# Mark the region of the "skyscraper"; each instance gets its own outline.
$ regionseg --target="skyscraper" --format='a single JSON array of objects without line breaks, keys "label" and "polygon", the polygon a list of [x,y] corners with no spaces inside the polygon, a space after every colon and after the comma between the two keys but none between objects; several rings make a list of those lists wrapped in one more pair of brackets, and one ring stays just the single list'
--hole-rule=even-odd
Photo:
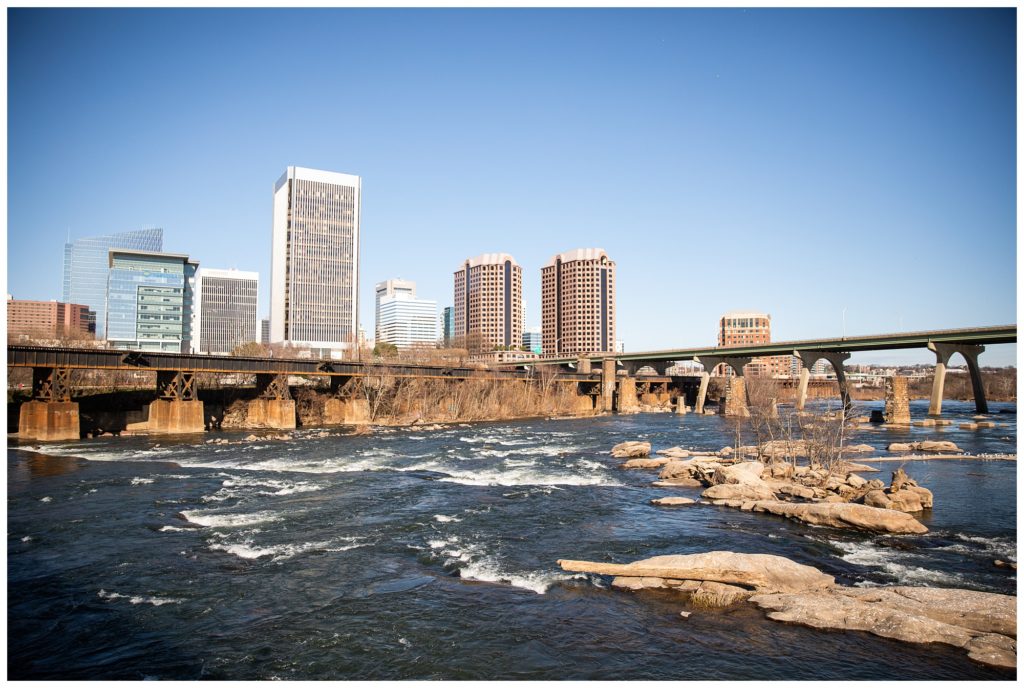
[{"label": "skyscraper", "polygon": [[467,347],[479,350],[488,350],[498,347],[520,347],[522,332],[522,270],[511,255],[500,253],[489,253],[469,259],[454,273],[455,327],[456,339],[463,339]]},{"label": "skyscraper", "polygon": [[195,324],[198,331],[192,342],[194,353],[215,354],[228,354],[240,344],[256,342],[259,335],[257,326],[258,272],[204,268],[197,270],[196,287],[196,310]]},{"label": "skyscraper", "polygon": [[441,329],[444,346],[451,346],[452,341],[455,337],[454,307],[450,306],[444,308],[441,318]]},{"label": "skyscraper", "polygon": [[105,335],[106,311],[105,301],[107,292],[109,266],[109,250],[113,248],[159,252],[163,250],[163,229],[154,228],[79,239],[65,244],[63,268],[63,301],[87,306],[96,313],[96,337],[102,339]]},{"label": "skyscraper", "polygon": [[[437,339],[437,306],[435,301],[416,299],[415,294],[415,282],[402,280],[390,280],[377,285],[377,308],[378,316],[376,341],[390,343],[399,348],[407,348],[417,345],[435,346]],[[387,294],[386,286],[390,286],[391,295]]]},{"label": "skyscraper", "polygon": [[553,256],[542,269],[542,330],[543,350],[545,354],[562,354],[612,352],[615,348],[615,263],[610,260],[602,248],[578,249]]},{"label": "skyscraper", "polygon": [[383,298],[401,294],[416,298],[415,282],[407,280],[397,279],[390,279],[375,285],[375,341],[382,341],[381,326],[381,301]]},{"label": "skyscraper", "polygon": [[106,319],[107,341],[115,348],[188,353],[191,349],[195,275],[198,264],[186,255],[110,248]]},{"label": "skyscraper", "polygon": [[359,176],[297,167],[288,167],[275,185],[273,207],[271,295],[271,341],[333,350],[355,346],[358,329],[358,286],[361,180]]}]

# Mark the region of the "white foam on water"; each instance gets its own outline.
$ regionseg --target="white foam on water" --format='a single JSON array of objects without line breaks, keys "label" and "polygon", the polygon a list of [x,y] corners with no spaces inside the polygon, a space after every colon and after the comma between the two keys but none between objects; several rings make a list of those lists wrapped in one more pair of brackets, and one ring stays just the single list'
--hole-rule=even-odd
[{"label": "white foam on water", "polygon": [[586,486],[619,486],[618,482],[605,475],[582,475],[552,471],[532,470],[528,468],[513,468],[509,470],[493,469],[483,469],[476,471],[462,471],[449,468],[440,468],[439,471],[449,475],[439,481],[468,485],[490,486],[563,485]]},{"label": "white foam on water", "polygon": [[180,532],[193,531],[196,529],[190,528],[185,528],[167,525],[159,529],[160,532]]},{"label": "white foam on water", "polygon": [[437,514],[432,517],[437,521],[442,523],[457,522],[463,521],[462,519],[457,517],[440,514]]},{"label": "white foam on water", "polygon": [[258,494],[274,496],[316,491],[321,490],[323,486],[312,483],[297,481],[278,480],[237,476],[230,476],[222,482],[222,486],[227,489],[222,491],[233,497],[234,495],[230,488],[269,488],[269,490],[258,490]]},{"label": "white foam on water", "polygon": [[181,599],[170,598],[150,597],[134,595],[127,595],[114,592],[107,592],[101,589],[98,593],[99,598],[108,600],[127,599],[132,605],[145,604],[149,604],[155,606],[161,606],[167,604],[180,604],[185,601]]},{"label": "white foam on water", "polygon": [[30,536],[25,536],[21,538],[21,542],[27,542],[32,541],[33,538]]},{"label": "white foam on water", "polygon": [[[306,552],[320,550],[324,551],[337,552],[345,551],[373,544],[366,542],[357,542],[360,538],[341,538],[334,540],[315,542],[291,543],[278,545],[258,546],[250,539],[238,543],[216,542],[209,545],[210,550],[223,551],[243,559],[258,559],[264,557],[272,557],[271,561],[285,560]],[[338,541],[347,543],[338,545]]]},{"label": "white foam on water", "polygon": [[549,572],[523,572],[509,571],[494,557],[486,553],[479,544],[462,542],[456,535],[443,540],[429,540],[426,545],[438,555],[446,557],[445,565],[456,565],[460,578],[483,582],[500,583],[529,590],[538,594],[544,594],[551,586],[559,581],[572,579],[573,575]]},{"label": "white foam on water", "polygon": [[251,513],[230,513],[207,511],[192,510],[181,512],[182,516],[189,522],[206,527],[239,527],[280,520],[280,515],[274,512],[266,511]]},{"label": "white foam on water", "polygon": [[52,497],[47,496],[40,499],[39,500],[40,502],[47,503],[52,502]]},{"label": "white foam on water", "polygon": [[908,557],[889,548],[879,547],[869,542],[830,541],[832,545],[845,552],[840,558],[849,563],[872,568],[900,584],[909,585],[936,585],[943,586],[964,585],[968,583],[959,575],[917,566],[906,562]]},{"label": "white foam on water", "polygon": [[147,484],[151,484],[155,482],[155,479],[147,478],[136,477],[131,480],[130,484],[133,486],[143,485]]},{"label": "white foam on water", "polygon": [[[1017,544],[1015,539],[1008,537],[987,537],[967,535],[962,533],[957,533],[953,536],[962,541],[969,543],[976,548],[970,551],[977,553],[978,548],[987,553],[1003,555],[1016,562]],[[954,549],[956,545],[947,547],[950,549]]]}]

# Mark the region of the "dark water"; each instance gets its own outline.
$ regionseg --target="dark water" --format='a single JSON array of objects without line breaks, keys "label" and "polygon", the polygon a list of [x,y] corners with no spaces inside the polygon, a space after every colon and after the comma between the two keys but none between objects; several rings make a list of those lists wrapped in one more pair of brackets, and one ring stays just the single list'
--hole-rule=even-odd
[{"label": "dark water", "polygon": [[[861,633],[816,631],[769,621],[749,605],[679,617],[685,605],[668,593],[611,591],[607,579],[561,573],[555,562],[559,557],[622,562],[657,555],[719,549],[780,554],[824,570],[848,585],[906,584],[970,588],[1016,594],[1016,572],[992,566],[993,558],[1016,561],[1016,462],[948,460],[907,464],[910,475],[935,492],[937,506],[925,520],[931,532],[922,536],[876,536],[806,526],[774,517],[709,506],[668,509],[650,506],[653,496],[696,495],[699,490],[653,488],[654,472],[621,470],[606,450],[625,439],[648,439],[657,447],[716,449],[729,443],[722,418],[652,415],[456,426],[433,432],[394,430],[361,437],[310,438],[316,431],[298,431],[298,439],[216,447],[191,439],[114,438],[44,447],[46,454],[13,448],[8,453],[8,668],[10,678],[318,679],[489,678],[524,679],[1009,679],[1015,674],[976,664],[954,647],[907,645]],[[971,432],[952,429],[866,430],[856,439],[880,447],[907,438],[947,438],[974,452],[1016,452],[1016,415],[993,415],[1004,427]],[[970,418],[972,405],[946,402],[947,418]],[[897,464],[879,464],[884,480]]]}]

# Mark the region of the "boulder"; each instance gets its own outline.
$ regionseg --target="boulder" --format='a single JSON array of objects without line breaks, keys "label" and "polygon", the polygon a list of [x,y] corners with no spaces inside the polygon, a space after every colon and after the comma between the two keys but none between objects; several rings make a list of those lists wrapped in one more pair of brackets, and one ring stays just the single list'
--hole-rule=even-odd
[{"label": "boulder", "polygon": [[815,498],[815,492],[812,488],[799,485],[788,484],[775,488],[777,493],[806,500],[811,500]]},{"label": "boulder", "polygon": [[711,480],[712,485],[731,484],[759,484],[763,482],[761,476],[765,467],[761,462],[753,461],[746,461],[727,466],[720,466],[714,470]]},{"label": "boulder", "polygon": [[627,441],[614,446],[611,451],[611,455],[616,458],[640,458],[650,456],[651,442],[635,441]]},{"label": "boulder", "polygon": [[670,459],[663,457],[659,458],[645,458],[631,459],[623,463],[621,467],[626,469],[643,468],[655,468],[660,467],[668,463]]},{"label": "boulder", "polygon": [[914,447],[912,443],[892,443],[888,445],[887,450],[890,452],[906,452],[913,451]]},{"label": "boulder", "polygon": [[954,443],[950,441],[939,441],[929,440],[915,443],[915,449],[926,452],[961,452],[962,450]]},{"label": "boulder", "polygon": [[875,448],[869,445],[865,444],[860,444],[856,445],[851,445],[843,448],[843,452],[856,453],[861,453],[874,452]]},{"label": "boulder", "polygon": [[979,428],[985,428],[985,429],[998,427],[996,423],[991,421],[980,421],[974,424]]},{"label": "boulder", "polygon": [[690,457],[690,452],[677,446],[668,449],[658,450],[657,454],[671,458],[677,458],[684,459]]},{"label": "boulder", "polygon": [[651,499],[652,504],[660,506],[674,506],[687,505],[696,503],[696,500],[684,497],[664,497],[660,498]]},{"label": "boulder", "polygon": [[762,592],[800,592],[824,590],[834,586],[834,578],[813,567],[799,564],[783,557],[765,554],[744,554],[725,551],[715,551],[697,554],[660,556],[625,564],[611,564],[585,561],[559,560],[558,564],[565,571],[617,576],[644,577],[685,580],[708,581],[740,586]]},{"label": "boulder", "polygon": [[828,590],[785,594],[757,594],[749,600],[768,613],[768,619],[826,629],[866,631],[879,636],[914,643],[942,643],[964,648],[974,660],[998,666],[1015,667],[1016,597],[968,590],[907,587],[877,588],[854,588],[839,587]]},{"label": "boulder", "polygon": [[769,468],[769,474],[772,478],[784,480],[790,479],[794,476],[795,468],[793,464],[788,462],[773,462]]},{"label": "boulder", "polygon": [[864,487],[867,484],[867,480],[854,473],[850,473],[847,477],[847,482],[851,487],[858,488]]},{"label": "boulder", "polygon": [[921,511],[926,508],[933,508],[933,495],[931,491],[925,488],[917,486],[903,488],[897,492],[888,494],[891,503],[888,508],[908,513],[917,512]]},{"label": "boulder", "polygon": [[713,500],[735,500],[748,501],[775,500],[775,494],[771,487],[762,481],[755,484],[748,483],[736,484],[720,484],[711,486],[702,493],[703,497]]},{"label": "boulder", "polygon": [[979,424],[974,422],[964,422],[959,425],[959,429],[968,430],[976,430],[979,428]]},{"label": "boulder", "polygon": [[830,501],[814,503],[798,503],[764,500],[757,503],[754,508],[754,512],[764,512],[799,520],[808,524],[898,534],[918,534],[928,532],[926,527],[909,514],[889,509],[873,507],[868,505],[845,503]]}]

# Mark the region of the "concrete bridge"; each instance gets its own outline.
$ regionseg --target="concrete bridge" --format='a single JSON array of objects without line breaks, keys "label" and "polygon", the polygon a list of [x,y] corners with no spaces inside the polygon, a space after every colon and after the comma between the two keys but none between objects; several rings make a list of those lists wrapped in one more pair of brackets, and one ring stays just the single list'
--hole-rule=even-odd
[{"label": "concrete bridge", "polygon": [[988,344],[1016,343],[1017,332],[1014,325],[938,330],[810,340],[804,340],[729,347],[699,347],[616,354],[587,354],[570,357],[547,357],[531,362],[527,365],[555,364],[589,372],[595,364],[603,366],[604,371],[624,369],[627,375],[635,375],[638,370],[648,367],[661,374],[677,362],[691,360],[699,362],[704,367],[694,411],[703,412],[711,370],[721,364],[727,365],[740,379],[744,374],[744,367],[756,357],[787,355],[797,356],[802,362],[797,398],[797,409],[803,409],[806,401],[810,368],[820,359],[827,360],[835,372],[844,404],[848,405],[850,400],[844,363],[853,352],[924,348],[936,353],[936,363],[929,415],[940,415],[946,368],[952,356],[959,354],[963,357],[970,371],[976,406],[979,413],[987,413],[987,404],[977,359]]}]

